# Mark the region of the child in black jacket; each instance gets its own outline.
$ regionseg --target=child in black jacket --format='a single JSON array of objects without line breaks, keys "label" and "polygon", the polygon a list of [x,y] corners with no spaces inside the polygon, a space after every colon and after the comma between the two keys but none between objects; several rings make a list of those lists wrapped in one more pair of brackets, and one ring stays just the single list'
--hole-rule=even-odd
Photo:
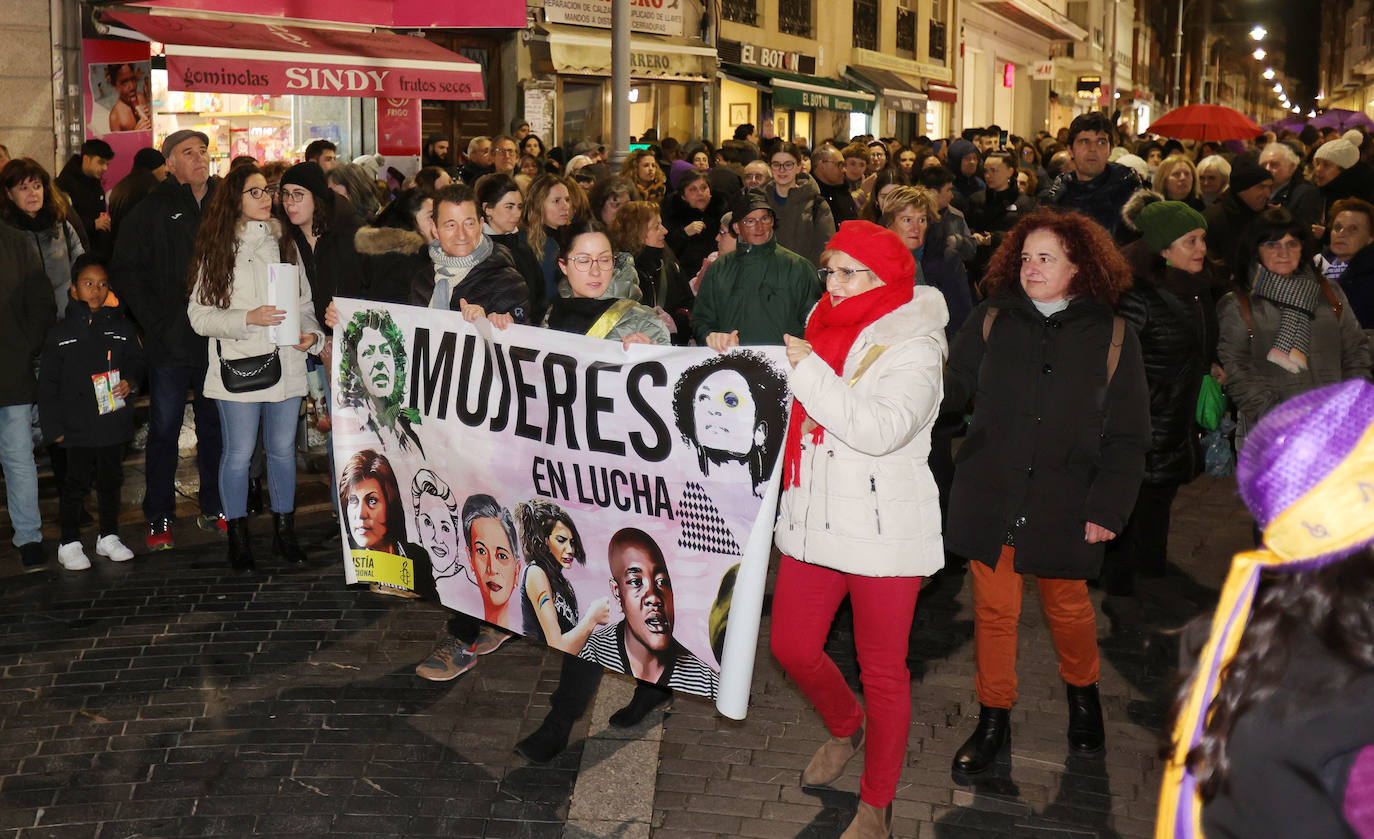
[{"label": "child in black jacket", "polygon": [[132,323],[126,319],[117,299],[110,293],[108,276],[101,262],[85,254],[73,264],[71,297],[65,318],[49,331],[42,353],[39,380],[40,423],[45,441],[59,444],[67,451],[68,467],[60,502],[61,542],[57,557],[65,570],[85,570],[91,566],[80,541],[79,520],[82,504],[94,478],[97,486],[100,530],[95,552],[118,563],[133,558],[133,552],[120,541],[117,531],[124,445],[134,437],[134,408],[127,400],[144,371],[144,356]]}]

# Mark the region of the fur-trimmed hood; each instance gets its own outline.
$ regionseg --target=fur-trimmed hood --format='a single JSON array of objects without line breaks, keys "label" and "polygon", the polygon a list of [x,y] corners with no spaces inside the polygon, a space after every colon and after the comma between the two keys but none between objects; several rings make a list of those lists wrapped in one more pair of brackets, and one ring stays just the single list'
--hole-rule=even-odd
[{"label": "fur-trimmed hood", "polygon": [[424,249],[428,244],[421,235],[414,231],[397,228],[383,227],[363,227],[358,229],[354,237],[354,247],[358,254],[366,256],[377,256],[389,254],[411,255]]},{"label": "fur-trimmed hood", "polygon": [[940,345],[942,354],[947,356],[948,352],[945,330],[949,317],[947,305],[943,294],[935,287],[918,285],[913,290],[913,299],[880,318],[867,328],[875,343],[882,345],[893,345],[914,337],[930,337]]}]

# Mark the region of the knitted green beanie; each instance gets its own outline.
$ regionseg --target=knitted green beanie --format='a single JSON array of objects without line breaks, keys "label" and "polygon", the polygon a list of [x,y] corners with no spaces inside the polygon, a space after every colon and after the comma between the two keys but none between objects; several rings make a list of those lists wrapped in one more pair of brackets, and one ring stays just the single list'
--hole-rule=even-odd
[{"label": "knitted green beanie", "polygon": [[1176,240],[1196,229],[1206,229],[1207,225],[1205,218],[1193,208],[1182,202],[1165,200],[1153,202],[1142,209],[1136,223],[1148,248],[1156,252],[1166,249]]}]

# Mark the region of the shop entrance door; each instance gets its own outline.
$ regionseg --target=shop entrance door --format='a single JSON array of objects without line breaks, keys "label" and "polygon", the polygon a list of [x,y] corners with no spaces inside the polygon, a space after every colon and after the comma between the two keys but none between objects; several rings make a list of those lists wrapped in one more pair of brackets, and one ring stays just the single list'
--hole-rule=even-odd
[{"label": "shop entrance door", "polygon": [[495,37],[454,32],[431,31],[425,33],[426,38],[479,64],[482,70],[486,100],[467,102],[424,100],[422,108],[421,118],[423,135],[440,134],[449,138],[454,149],[450,156],[455,166],[459,161],[458,152],[465,151],[469,140],[476,136],[494,136],[505,133],[508,127],[503,124],[502,83],[499,40]]}]

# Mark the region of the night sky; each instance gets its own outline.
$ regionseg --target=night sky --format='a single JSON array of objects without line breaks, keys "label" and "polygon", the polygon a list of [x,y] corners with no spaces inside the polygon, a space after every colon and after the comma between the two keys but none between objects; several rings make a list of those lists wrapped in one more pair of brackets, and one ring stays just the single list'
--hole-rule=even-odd
[{"label": "night sky", "polygon": [[[1301,105],[1305,110],[1313,105],[1319,83],[1318,68],[1321,19],[1319,14],[1313,14],[1313,6],[1306,3],[1281,0],[1268,0],[1267,5],[1276,7],[1286,38],[1286,72],[1297,80],[1297,88],[1289,93],[1295,103]],[[1319,13],[1325,13],[1326,7],[1349,0],[1323,0],[1318,6]]]}]

